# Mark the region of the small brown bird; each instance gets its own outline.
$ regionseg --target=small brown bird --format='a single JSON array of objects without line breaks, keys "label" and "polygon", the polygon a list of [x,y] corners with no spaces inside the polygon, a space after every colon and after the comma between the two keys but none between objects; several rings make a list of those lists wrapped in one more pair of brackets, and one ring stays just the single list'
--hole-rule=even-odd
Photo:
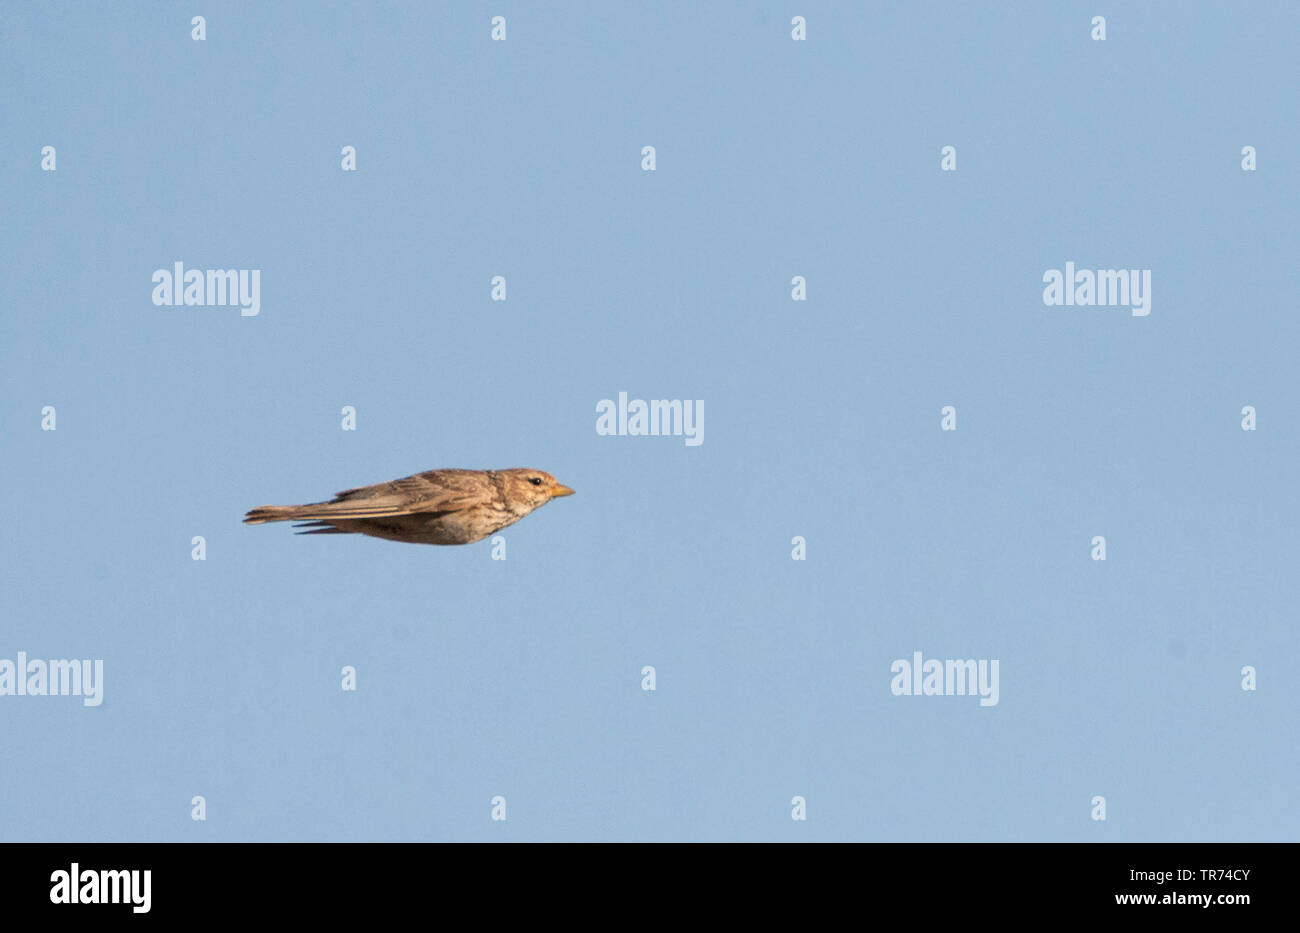
[{"label": "small brown bird", "polygon": [[393,481],[349,489],[337,494],[333,501],[292,506],[263,506],[248,511],[243,522],[251,524],[290,520],[303,522],[295,527],[312,528],[298,534],[336,534],[359,533],[395,541],[437,545],[456,545],[476,542],[517,521],[554,498],[572,495],[574,490],[559,483],[551,474],[539,470],[517,468],[502,470],[441,469],[428,471]]}]

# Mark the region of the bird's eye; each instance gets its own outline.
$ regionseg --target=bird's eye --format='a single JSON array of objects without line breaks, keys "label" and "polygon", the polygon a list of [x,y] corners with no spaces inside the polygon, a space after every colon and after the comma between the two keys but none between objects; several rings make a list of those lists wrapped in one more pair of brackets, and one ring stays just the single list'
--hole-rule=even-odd
[{"label": "bird's eye", "polygon": [[529,479],[530,483],[536,486],[541,486],[542,482],[541,478],[537,477],[533,477]]}]

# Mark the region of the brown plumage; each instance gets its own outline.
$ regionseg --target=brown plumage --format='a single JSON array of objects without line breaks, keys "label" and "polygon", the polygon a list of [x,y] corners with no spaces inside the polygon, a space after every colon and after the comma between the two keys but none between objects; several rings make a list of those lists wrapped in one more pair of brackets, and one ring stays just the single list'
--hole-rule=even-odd
[{"label": "brown plumage", "polygon": [[551,474],[539,470],[517,468],[502,470],[441,469],[424,472],[393,481],[349,489],[337,494],[333,501],[290,506],[263,506],[248,511],[243,522],[251,524],[290,520],[303,522],[299,527],[314,529],[299,534],[334,534],[359,533],[395,541],[439,545],[455,545],[476,542],[522,518],[551,499],[573,494],[574,490],[557,482]]}]

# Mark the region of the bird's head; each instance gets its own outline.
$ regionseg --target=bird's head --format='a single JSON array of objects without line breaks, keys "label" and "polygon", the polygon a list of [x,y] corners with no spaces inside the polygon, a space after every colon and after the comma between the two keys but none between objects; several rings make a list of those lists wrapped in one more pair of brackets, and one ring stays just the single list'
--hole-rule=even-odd
[{"label": "bird's head", "polygon": [[550,474],[544,471],[525,468],[514,468],[501,471],[507,498],[513,504],[521,504],[530,510],[537,508],[554,498],[575,494],[574,490],[560,483]]}]

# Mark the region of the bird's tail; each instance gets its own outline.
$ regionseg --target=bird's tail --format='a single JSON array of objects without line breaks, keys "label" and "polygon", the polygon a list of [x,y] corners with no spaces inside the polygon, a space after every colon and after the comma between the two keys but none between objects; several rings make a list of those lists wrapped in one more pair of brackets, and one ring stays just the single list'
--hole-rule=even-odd
[{"label": "bird's tail", "polygon": [[321,520],[332,522],[339,519],[360,519],[385,517],[404,514],[405,510],[401,505],[376,505],[373,500],[349,501],[337,501],[288,506],[264,506],[255,508],[246,513],[244,522],[250,524],[292,520],[296,521]]},{"label": "bird's tail", "polygon": [[[249,510],[244,519],[244,523],[255,524],[279,521],[308,519],[319,504],[298,506],[264,506]],[[294,527],[313,529],[308,531],[301,531],[297,534],[346,534],[351,532],[335,527],[330,521],[304,521]]]},{"label": "bird's tail", "polygon": [[303,506],[261,506],[248,511],[244,518],[244,523],[251,524],[257,524],[280,521],[292,520],[299,517],[299,513]]}]

